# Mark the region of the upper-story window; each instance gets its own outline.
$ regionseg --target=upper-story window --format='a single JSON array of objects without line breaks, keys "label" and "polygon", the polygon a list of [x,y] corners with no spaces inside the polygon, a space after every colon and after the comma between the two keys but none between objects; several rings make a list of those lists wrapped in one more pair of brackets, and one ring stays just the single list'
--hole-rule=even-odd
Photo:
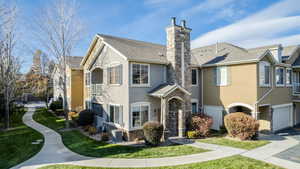
[{"label": "upper-story window", "polygon": [[270,86],[270,82],[272,81],[270,79],[271,75],[270,77],[271,71],[271,67],[269,62],[268,62],[263,61],[259,63],[259,74],[260,86]]},{"label": "upper-story window", "polygon": [[284,68],[282,67],[276,67],[276,86],[284,86]]},{"label": "upper-story window", "polygon": [[150,69],[150,65],[148,64],[132,64],[132,84],[135,85],[149,85],[149,79]]},{"label": "upper-story window", "polygon": [[229,85],[229,80],[230,80],[228,67],[226,66],[222,66],[220,67],[216,67],[215,70],[215,84],[218,86],[224,86]]},{"label": "upper-story window", "polygon": [[292,69],[291,68],[287,68],[286,71],[286,85],[288,86],[292,86]]},{"label": "upper-story window", "polygon": [[122,84],[122,65],[117,65],[119,66],[110,67],[107,69],[108,75],[108,84]]},{"label": "upper-story window", "polygon": [[197,69],[192,69],[192,85],[197,85],[198,83],[198,73]]},{"label": "upper-story window", "polygon": [[91,73],[90,72],[86,72],[85,75],[85,82],[86,86],[89,86],[91,81]]}]

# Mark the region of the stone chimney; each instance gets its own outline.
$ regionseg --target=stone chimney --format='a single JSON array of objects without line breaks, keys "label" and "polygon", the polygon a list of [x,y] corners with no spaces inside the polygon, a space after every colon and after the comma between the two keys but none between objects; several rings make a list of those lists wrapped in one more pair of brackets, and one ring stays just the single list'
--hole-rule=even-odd
[{"label": "stone chimney", "polygon": [[191,86],[191,72],[190,67],[191,63],[190,44],[190,35],[191,29],[186,27],[186,21],[184,20],[181,21],[181,25],[177,25],[175,16],[174,18],[173,16],[171,20],[171,25],[170,25],[166,28],[167,38],[167,58],[170,63],[168,67],[168,83],[173,84],[178,84],[183,87],[187,89],[188,91]]}]

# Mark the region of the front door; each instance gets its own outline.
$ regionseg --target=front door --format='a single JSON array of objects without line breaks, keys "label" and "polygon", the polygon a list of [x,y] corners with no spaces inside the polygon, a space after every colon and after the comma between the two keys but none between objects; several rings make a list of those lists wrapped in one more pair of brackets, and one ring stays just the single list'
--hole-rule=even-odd
[{"label": "front door", "polygon": [[179,100],[175,99],[171,99],[169,102],[169,106],[168,123],[168,127],[167,127],[169,131],[169,136],[174,137],[174,136],[178,136],[178,113],[180,109],[181,111],[181,102]]}]

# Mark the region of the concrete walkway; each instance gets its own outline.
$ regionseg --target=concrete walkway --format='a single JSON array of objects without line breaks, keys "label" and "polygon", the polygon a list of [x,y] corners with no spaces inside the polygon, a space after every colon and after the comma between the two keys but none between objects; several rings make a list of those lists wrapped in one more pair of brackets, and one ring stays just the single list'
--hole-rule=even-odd
[{"label": "concrete walkway", "polygon": [[137,167],[147,167],[170,166],[186,164],[199,162],[203,162],[222,158],[240,154],[241,155],[271,163],[287,168],[300,168],[299,164],[274,157],[272,156],[299,143],[296,139],[289,138],[282,140],[274,141],[267,145],[254,150],[248,151],[240,149],[204,143],[194,142],[188,142],[184,139],[176,139],[172,141],[182,144],[185,144],[196,147],[212,150],[212,151],[197,154],[174,157],[158,158],[136,159],[112,158],[94,158],[82,156],[71,151],[64,146],[60,135],[54,131],[34,121],[32,118],[36,105],[29,105],[29,109],[22,119],[24,123],[43,134],[45,139],[44,146],[40,152],[30,159],[12,168],[16,169],[20,168],[25,169],[33,169],[52,164],[67,164],[98,167],[118,167],[122,168]]}]

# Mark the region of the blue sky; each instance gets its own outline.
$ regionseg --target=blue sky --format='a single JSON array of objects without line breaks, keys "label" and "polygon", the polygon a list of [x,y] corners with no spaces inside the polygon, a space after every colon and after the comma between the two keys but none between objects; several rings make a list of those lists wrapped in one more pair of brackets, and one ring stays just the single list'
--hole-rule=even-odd
[{"label": "blue sky", "polygon": [[[78,0],[79,7],[79,16],[85,24],[85,29],[84,38],[78,45],[73,54],[79,56],[84,56],[93,37],[96,33],[100,33],[164,44],[166,39],[165,28],[170,22],[170,18],[173,16],[177,17],[178,22],[182,19],[187,20],[187,26],[193,29],[191,35],[192,43],[192,47],[197,47],[225,41],[244,47],[252,47],[277,43],[281,43],[284,45],[299,44],[300,40],[300,15],[299,0]],[[35,49],[42,48],[34,36],[34,29],[32,26],[33,18],[38,15],[39,9],[46,6],[49,2],[45,0],[15,0],[19,10],[19,17],[22,26],[20,36],[22,46],[20,49],[24,62],[22,72],[27,71],[31,63],[32,53]]]}]

